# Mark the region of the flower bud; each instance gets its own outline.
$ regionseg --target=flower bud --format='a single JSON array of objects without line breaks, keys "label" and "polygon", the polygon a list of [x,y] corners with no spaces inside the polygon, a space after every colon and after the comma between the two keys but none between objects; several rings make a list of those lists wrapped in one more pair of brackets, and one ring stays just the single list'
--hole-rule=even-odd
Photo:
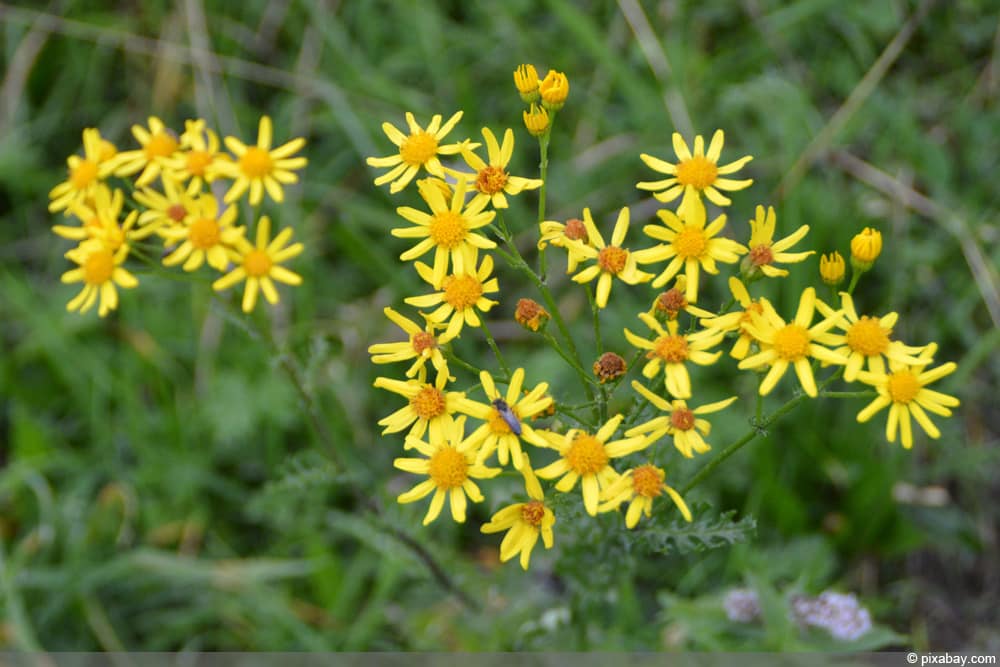
[{"label": "flower bud", "polygon": [[549,128],[549,115],[545,109],[532,103],[530,109],[523,112],[524,123],[530,134],[537,137],[546,133]]},{"label": "flower bud", "polygon": [[569,92],[569,83],[567,77],[562,73],[550,69],[546,76],[539,85],[539,91],[542,101],[543,106],[548,110],[553,111],[560,109],[564,104]]},{"label": "flower bud", "polygon": [[863,231],[855,236],[851,242],[851,263],[854,268],[859,271],[866,271],[870,269],[881,252],[882,246],[882,240],[881,233],[874,229],[866,227]]},{"label": "flower bud", "polygon": [[533,65],[529,64],[521,64],[514,72],[514,81],[522,100],[526,103],[536,103],[539,99],[539,82],[537,72]]},{"label": "flower bud", "polygon": [[835,251],[821,256],[819,268],[821,278],[825,284],[836,287],[843,281],[845,276],[846,266],[844,259],[839,252]]},{"label": "flower bud", "polygon": [[538,303],[531,299],[521,298],[517,303],[514,317],[519,324],[530,331],[536,332],[543,328],[549,319],[549,313]]},{"label": "flower bud", "polygon": [[626,373],[627,367],[626,361],[619,355],[613,352],[605,352],[593,365],[593,372],[602,384],[620,377]]}]

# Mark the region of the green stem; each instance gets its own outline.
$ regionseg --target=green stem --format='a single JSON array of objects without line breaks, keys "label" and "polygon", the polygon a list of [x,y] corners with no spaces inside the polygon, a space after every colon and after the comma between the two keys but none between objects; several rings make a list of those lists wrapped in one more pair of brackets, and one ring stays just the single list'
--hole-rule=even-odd
[{"label": "green stem", "polygon": [[592,385],[596,384],[595,380],[589,376],[578,360],[569,355],[549,332],[543,331],[542,335],[556,352],[576,371],[586,389],[588,389],[588,404],[594,405],[594,396],[591,389]]},{"label": "green stem", "polygon": [[863,390],[854,392],[844,391],[819,392],[821,397],[838,398],[870,398],[876,396],[877,392],[873,390]]},{"label": "green stem", "polygon": [[603,346],[600,328],[600,321],[599,316],[600,310],[594,296],[594,292],[589,283],[585,285],[589,303],[591,307],[594,333],[598,358],[603,354]]},{"label": "green stem", "polygon": [[[539,225],[545,220],[546,204],[547,177],[548,163],[548,150],[551,134],[552,120],[554,117],[554,113],[550,115],[550,123],[549,128],[544,135],[539,138],[540,154],[539,172],[542,183],[539,189],[538,220]],[[538,274],[544,282],[547,272],[546,249],[542,248],[539,252],[539,263]]]},{"label": "green stem", "polygon": [[863,272],[853,268],[851,280],[849,286],[847,290],[848,294],[853,295],[854,290]]},{"label": "green stem", "polygon": [[507,364],[498,346],[487,325],[484,317],[480,317],[480,325],[486,337],[488,343],[495,355],[501,369],[508,378],[512,375]]},{"label": "green stem", "polygon": [[478,379],[481,369],[477,368],[473,365],[457,356],[452,349],[450,342],[447,347],[442,349],[449,360],[453,361],[458,365],[464,368],[474,374]]}]

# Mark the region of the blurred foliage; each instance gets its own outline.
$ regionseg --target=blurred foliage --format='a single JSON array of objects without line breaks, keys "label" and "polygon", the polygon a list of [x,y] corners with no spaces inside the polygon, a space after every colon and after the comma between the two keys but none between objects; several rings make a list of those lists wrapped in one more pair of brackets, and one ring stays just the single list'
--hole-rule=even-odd
[{"label": "blurred foliage", "polygon": [[[996,185],[1000,37],[996,4],[987,0],[934,3],[885,75],[877,79],[797,181],[778,186],[922,3],[750,0],[743,2],[324,2],[187,0],[183,2],[54,1],[0,5],[0,242],[0,647],[115,650],[661,649],[675,647],[679,623],[695,647],[829,649],[766,625],[759,634],[734,634],[719,605],[725,590],[753,579],[780,610],[787,591],[832,586],[858,593],[883,628],[872,645],[907,643],[921,650],[997,650],[1000,538],[998,467],[1000,332],[985,305],[995,299],[1000,247]],[[964,402],[937,442],[921,437],[911,452],[884,443],[881,421],[857,425],[858,400],[807,402],[730,460],[687,499],[697,508],[698,532],[674,523],[665,503],[640,533],[628,534],[617,515],[576,522],[578,494],[566,499],[552,552],[536,551],[529,573],[497,562],[497,541],[475,530],[516,488],[495,486],[464,527],[444,521],[419,529],[420,509],[393,502],[410,481],[390,466],[400,442],[379,437],[376,421],[396,405],[375,391],[366,346],[394,335],[380,308],[413,292],[413,273],[394,259],[407,245],[389,236],[396,206],[414,202],[374,188],[363,158],[389,153],[380,122],[466,111],[456,135],[478,136],[480,125],[517,128],[513,174],[534,174],[535,146],[523,130],[510,72],[522,61],[567,72],[573,88],[552,140],[548,218],[565,220],[588,205],[605,225],[625,203],[644,221],[658,206],[633,187],[648,176],[638,152],[668,157],[670,132],[727,130],[725,156],[752,155],[753,188],[735,193],[731,228],[739,236],[758,201],[776,205],[782,230],[809,223],[812,248],[843,251],[861,226],[878,225],[887,240],[884,255],[855,295],[863,312],[900,311],[899,338],[940,343],[939,358],[960,364],[941,388]],[[59,283],[66,243],[51,234],[47,198],[88,125],[126,145],[130,125],[156,114],[174,128],[199,115],[224,133],[248,138],[262,112],[273,116],[278,139],[307,136],[310,165],[284,205],[263,207],[309,247],[294,267],[307,281],[272,311],[234,319],[199,281],[144,281],[106,321],[64,312],[72,289]],[[573,374],[511,321],[514,302],[531,287],[501,272],[502,300],[490,323],[509,357],[551,383],[558,401],[579,401]],[[727,360],[694,376],[712,400],[754,390]],[[531,193],[516,198],[506,216],[525,251],[535,242]],[[589,318],[583,292],[568,288],[557,261],[550,276],[567,320]],[[817,274],[814,260],[768,288],[786,308]],[[617,287],[605,321],[632,322],[647,297]],[[716,451],[747,428],[732,414],[714,425]],[[469,335],[460,342],[461,356],[491,362],[488,350]],[[711,283],[705,303],[722,303],[729,296],[722,280]],[[670,479],[688,480],[701,462],[678,462]],[[627,350],[619,327],[607,326],[606,345]]]}]

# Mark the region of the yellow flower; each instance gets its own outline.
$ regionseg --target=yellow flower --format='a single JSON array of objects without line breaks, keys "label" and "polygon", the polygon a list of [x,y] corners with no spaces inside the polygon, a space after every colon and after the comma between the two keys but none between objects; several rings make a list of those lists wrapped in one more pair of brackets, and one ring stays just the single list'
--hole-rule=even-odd
[{"label": "yellow flower", "polygon": [[711,423],[696,416],[717,412],[727,407],[737,400],[736,396],[701,406],[693,409],[689,408],[684,400],[679,399],[668,401],[652,392],[637,381],[632,381],[632,387],[659,409],[666,413],[634,427],[626,431],[626,436],[646,435],[651,442],[657,441],[664,435],[671,435],[676,448],[684,457],[693,458],[693,452],[702,453],[709,451],[712,447],[702,438],[708,436],[711,430]]},{"label": "yellow flower", "polygon": [[684,500],[676,490],[664,483],[665,473],[663,469],[650,464],[645,464],[626,471],[616,481],[606,488],[603,496],[608,499],[599,506],[599,512],[614,510],[624,502],[630,501],[626,514],[626,526],[630,529],[634,528],[643,514],[648,518],[651,514],[653,500],[666,491],[687,522],[692,522],[692,515]]},{"label": "yellow flower", "polygon": [[748,245],[749,253],[744,259],[744,272],[752,278],[758,271],[769,277],[783,277],[788,275],[788,271],[774,266],[774,262],[794,263],[803,261],[816,251],[792,253],[784,252],[804,237],[809,231],[809,225],[803,225],[790,235],[777,242],[773,241],[776,224],[776,215],[773,207],[768,207],[766,214],[763,206],[757,205],[755,219],[750,221],[751,229],[751,237]]},{"label": "yellow flower", "polygon": [[134,198],[146,209],[140,212],[139,221],[141,228],[157,232],[162,236],[164,231],[181,228],[189,212],[194,210],[196,200],[194,194],[181,189],[180,183],[165,173],[161,179],[163,187],[163,193],[148,187],[134,191]]},{"label": "yellow flower", "polygon": [[741,244],[729,239],[716,237],[726,224],[726,215],[720,215],[706,228],[706,213],[704,205],[697,199],[680,218],[666,209],[656,212],[665,225],[645,225],[642,231],[652,238],[667,242],[636,252],[638,262],[647,263],[671,260],[663,271],[651,282],[654,288],[662,287],[683,268],[687,278],[685,298],[692,303],[697,301],[700,269],[713,274],[719,273],[715,262],[735,263],[746,250]]},{"label": "yellow flower", "polygon": [[76,203],[82,203],[94,196],[101,185],[101,181],[113,170],[114,164],[110,160],[105,145],[110,143],[102,140],[99,130],[95,128],[86,128],[83,132],[83,143],[84,153],[83,157],[72,155],[67,159],[68,177],[66,181],[55,186],[49,193],[51,201],[47,209],[51,212],[63,211]]},{"label": "yellow flower", "polygon": [[292,228],[285,228],[270,242],[270,217],[262,216],[258,223],[256,238],[256,245],[252,245],[246,238],[241,235],[235,239],[235,250],[230,252],[230,259],[238,264],[236,268],[213,283],[213,289],[219,291],[231,287],[242,280],[246,280],[242,306],[243,312],[251,312],[256,304],[258,290],[262,292],[269,303],[273,305],[279,301],[274,281],[290,285],[299,285],[302,281],[301,276],[283,267],[281,263],[297,256],[303,251],[304,247],[302,243],[287,245],[293,233]]},{"label": "yellow flower", "polygon": [[511,504],[499,510],[492,516],[490,521],[481,527],[482,533],[496,533],[504,530],[508,531],[501,543],[500,550],[500,560],[504,563],[520,553],[520,565],[526,571],[529,566],[531,553],[540,536],[546,549],[550,549],[554,544],[553,526],[555,522],[554,512],[544,504],[544,495],[541,487],[530,467],[522,468],[525,479],[526,492],[531,499],[529,502]]},{"label": "yellow flower", "polygon": [[[544,221],[539,224],[540,236],[538,243],[538,249],[544,249],[548,243],[563,248],[567,250],[567,274],[575,271],[578,263],[586,259],[586,255],[580,246],[595,247],[589,236],[587,223],[583,220],[576,218],[570,218],[565,224],[554,221]],[[592,228],[594,225],[589,209],[584,209],[584,216]]]},{"label": "yellow flower", "polygon": [[87,203],[75,202],[69,207],[69,211],[82,222],[81,226],[53,225],[53,231],[61,237],[78,241],[89,239],[100,239],[113,253],[128,239],[142,239],[150,233],[146,229],[132,231],[131,227],[137,220],[137,216],[129,216],[127,220],[128,226],[118,224],[124,202],[124,193],[117,189],[113,192],[102,183],[96,190],[93,197],[88,199]]},{"label": "yellow flower", "polygon": [[520,64],[513,73],[515,85],[522,99],[526,103],[538,102],[539,97],[539,81],[536,69],[532,64]]},{"label": "yellow flower", "polygon": [[[867,360],[868,371],[880,375],[885,373],[883,356],[900,364],[916,365],[920,363],[919,359],[913,355],[922,353],[925,348],[908,346],[899,341],[891,341],[892,330],[898,318],[898,313],[892,312],[882,317],[858,316],[852,297],[848,292],[840,292],[842,318],[837,325],[844,333],[840,334],[830,332],[825,339],[825,343],[836,346],[833,351],[848,358],[844,373],[844,379],[849,382],[854,382]],[[817,306],[821,313],[828,317],[834,315],[834,310],[821,301],[817,301]]]},{"label": "yellow flower", "polygon": [[135,180],[135,186],[139,188],[149,184],[168,166],[166,160],[172,156],[179,146],[173,131],[166,127],[159,118],[152,116],[148,118],[148,129],[138,124],[131,126],[132,134],[142,148],[118,153],[112,161],[114,168],[114,175],[124,177],[142,171]]},{"label": "yellow flower", "polygon": [[576,485],[577,480],[581,480],[583,498],[586,511],[592,516],[596,516],[602,489],[608,487],[618,478],[618,474],[610,465],[610,460],[639,451],[647,446],[648,442],[642,437],[627,438],[609,442],[609,440],[623,420],[622,414],[613,417],[594,434],[574,428],[565,434],[545,433],[549,446],[559,452],[560,458],[535,473],[543,479],[561,478],[556,485],[557,490],[564,493],[571,491]]},{"label": "yellow flower", "polygon": [[863,271],[870,269],[874,262],[880,254],[882,249],[882,237],[880,232],[872,228],[866,227],[858,234],[852,238],[851,245],[851,255],[852,265],[856,270]]},{"label": "yellow flower", "polygon": [[532,103],[529,110],[523,111],[523,121],[526,128],[532,136],[538,137],[544,134],[548,131],[550,123],[549,113],[544,108]]},{"label": "yellow flower", "polygon": [[185,121],[185,131],[180,138],[180,151],[165,159],[164,163],[182,183],[190,178],[190,191],[198,192],[202,190],[203,184],[212,182],[220,175],[218,167],[222,163],[230,161],[230,157],[220,151],[220,141],[218,135],[212,130],[206,128],[204,119]]},{"label": "yellow flower", "polygon": [[440,283],[435,284],[433,270],[422,262],[416,262],[415,267],[422,278],[440,291],[427,295],[406,298],[405,302],[419,308],[438,307],[426,317],[437,324],[447,323],[446,335],[451,339],[458,336],[464,324],[474,327],[480,327],[480,320],[476,311],[487,312],[499,302],[486,298],[485,294],[500,292],[497,279],[489,277],[493,269],[493,261],[490,255],[485,255],[477,271],[475,255],[462,272],[447,275]]},{"label": "yellow flower", "polygon": [[387,306],[383,311],[386,316],[400,327],[408,336],[408,340],[403,342],[375,344],[368,347],[368,352],[373,355],[372,362],[379,364],[415,359],[413,363],[406,373],[406,377],[412,377],[425,368],[425,362],[430,360],[437,372],[446,376],[449,374],[447,363],[439,347],[452,340],[445,334],[439,336],[434,333],[435,326],[428,322],[424,328]]},{"label": "yellow flower", "polygon": [[586,283],[598,278],[595,299],[599,308],[606,307],[614,277],[626,283],[633,285],[650,280],[654,276],[638,269],[636,255],[621,247],[628,232],[630,215],[628,207],[622,207],[618,217],[612,235],[610,245],[606,245],[604,240],[594,224],[588,209],[584,209],[584,221],[588,234],[589,241],[593,246],[577,242],[573,250],[586,259],[596,259],[595,264],[577,273],[572,279],[578,283]]},{"label": "yellow flower", "polygon": [[844,280],[846,269],[845,260],[839,252],[835,251],[821,256],[819,269],[821,278],[826,285],[837,286]]},{"label": "yellow flower", "polygon": [[685,295],[687,280],[685,275],[677,275],[675,282],[675,286],[656,297],[647,313],[660,321],[672,320],[677,318],[680,312],[685,312],[694,317],[705,318],[710,318],[715,316],[709,311],[699,308],[688,302]]},{"label": "yellow flower", "polygon": [[[376,378],[374,385],[400,395],[408,400],[408,404],[379,421],[378,424],[385,427],[381,434],[397,433],[413,425],[408,435],[418,438],[429,432],[429,438],[432,443],[436,443],[447,437],[447,429],[452,428],[456,412],[466,414],[480,410],[484,405],[467,399],[463,392],[444,392],[449,379],[446,373],[438,373],[433,384],[426,382],[426,375],[422,370],[416,378],[404,381],[383,377]],[[409,449],[413,444],[407,441],[405,448]]]},{"label": "yellow flower", "polygon": [[482,211],[488,200],[473,200],[465,205],[467,182],[463,179],[458,181],[449,205],[440,189],[430,183],[421,183],[420,192],[431,210],[430,214],[411,207],[397,207],[397,214],[417,226],[391,229],[392,236],[403,238],[421,238],[417,244],[400,255],[402,262],[419,258],[432,249],[435,251],[431,284],[440,285],[446,274],[450,256],[453,273],[462,273],[474,264],[478,249],[496,248],[496,243],[486,237],[472,232],[487,225],[495,218],[495,211]]},{"label": "yellow flower", "polygon": [[[98,314],[101,318],[118,306],[118,294],[116,285],[125,288],[134,288],[138,283],[137,279],[122,266],[129,252],[129,246],[123,243],[114,251],[98,238],[85,240],[77,247],[67,252],[65,256],[79,266],[61,275],[61,282],[66,283],[84,282],[84,286],[81,292],[67,304],[67,311],[87,312],[100,298]],[[126,220],[124,227],[130,227],[138,213],[133,211]]]},{"label": "yellow flower", "polygon": [[543,107],[550,111],[554,111],[562,108],[568,96],[569,90],[569,83],[565,74],[554,70],[549,70],[545,77],[539,84],[539,92],[542,102]]},{"label": "yellow flower", "polygon": [[174,266],[183,262],[183,271],[192,271],[200,267],[206,260],[210,266],[221,272],[225,271],[229,262],[229,250],[234,248],[246,231],[244,227],[235,227],[233,223],[238,213],[236,205],[229,206],[219,215],[217,198],[212,193],[205,193],[190,203],[183,225],[160,229],[162,236],[170,243],[182,242],[175,250],[163,258],[163,265]]},{"label": "yellow flower", "polygon": [[818,344],[826,339],[826,332],[838,323],[842,312],[836,311],[815,325],[811,325],[816,306],[815,289],[810,287],[803,290],[794,320],[787,324],[775,311],[769,301],[761,299],[762,313],[751,313],[751,322],[745,328],[757,340],[762,343],[764,350],[739,362],[739,369],[755,368],[768,364],[772,366],[759,387],[760,396],[768,394],[792,364],[804,392],[811,397],[817,397],[817,389],[809,358],[840,365],[847,364],[847,358]]},{"label": "yellow flower", "polygon": [[[510,459],[515,468],[521,470],[530,465],[520,446],[521,439],[537,446],[548,447],[547,442],[539,436],[525,420],[530,419],[546,410],[553,402],[551,397],[545,395],[549,385],[544,382],[538,384],[526,394],[521,393],[525,373],[522,367],[513,372],[504,397],[498,392],[493,379],[487,371],[480,371],[480,380],[490,404],[469,412],[472,416],[486,421],[468,437],[480,447],[477,462],[485,462],[496,450],[499,464],[505,467]],[[514,425],[509,421],[512,416]]]},{"label": "yellow flower", "polygon": [[684,197],[677,213],[683,217],[684,213],[693,202],[700,199],[700,193],[704,192],[705,196],[719,207],[731,204],[731,200],[721,194],[720,190],[737,191],[750,187],[753,179],[735,180],[720,177],[737,171],[753,158],[749,155],[722,166],[718,166],[724,141],[724,132],[718,129],[713,136],[707,153],[704,152],[704,141],[701,135],[695,136],[693,153],[679,133],[672,133],[672,143],[679,163],[673,164],[644,153],[639,156],[647,166],[655,171],[671,176],[663,180],[637,183],[640,190],[657,191],[654,197],[664,203],[672,202],[683,193]]},{"label": "yellow flower", "polygon": [[226,147],[235,155],[235,160],[218,161],[215,169],[222,175],[235,179],[224,198],[225,204],[233,203],[249,189],[249,203],[256,207],[261,201],[265,189],[272,200],[281,203],[284,197],[282,186],[298,182],[298,177],[292,170],[302,169],[307,163],[306,157],[291,157],[307,143],[303,137],[296,138],[272,150],[273,128],[270,116],[262,116],[259,122],[257,144],[250,147],[231,135],[224,139]]},{"label": "yellow flower", "polygon": [[[461,154],[469,166],[477,172],[472,186],[477,193],[470,203],[471,207],[480,202],[491,202],[494,208],[507,208],[508,204],[504,193],[515,196],[522,191],[539,188],[544,182],[540,179],[532,179],[510,175],[506,170],[512,156],[514,147],[514,133],[509,128],[505,131],[502,146],[498,143],[494,134],[487,128],[483,128],[482,133],[486,144],[489,162],[484,162],[472,149],[464,148]],[[462,178],[465,174],[455,174]]]},{"label": "yellow flower", "polygon": [[445,496],[449,498],[452,518],[459,523],[465,523],[467,498],[475,502],[482,502],[484,498],[473,479],[486,479],[494,477],[501,473],[501,468],[489,468],[475,462],[476,446],[469,438],[463,440],[464,418],[459,418],[447,427],[443,436],[437,440],[432,435],[430,444],[412,436],[407,438],[407,447],[416,449],[427,458],[396,458],[393,463],[396,468],[412,473],[429,477],[398,497],[399,504],[414,502],[434,493],[422,524],[426,526],[438,517],[444,504]]},{"label": "yellow flower", "polygon": [[462,117],[463,111],[458,111],[442,126],[442,115],[435,114],[425,130],[417,124],[412,112],[406,112],[405,117],[410,132],[407,136],[389,122],[384,122],[382,128],[387,136],[399,149],[398,154],[380,158],[370,157],[365,160],[369,166],[380,168],[391,167],[389,171],[376,178],[373,182],[377,187],[391,181],[390,193],[400,192],[415,176],[421,167],[434,176],[444,179],[445,173],[437,155],[451,155],[459,153],[463,148],[463,143],[441,145],[440,141],[452,130]]},{"label": "yellow flower", "polygon": [[950,408],[959,406],[960,402],[957,398],[926,388],[928,385],[954,372],[958,366],[951,361],[928,371],[924,369],[931,363],[937,345],[931,344],[921,356],[919,364],[900,363],[893,359],[889,361],[890,373],[859,372],[858,377],[862,382],[872,385],[878,393],[878,397],[857,414],[857,420],[862,423],[867,422],[872,416],[886,407],[890,407],[886,429],[886,436],[889,442],[895,442],[897,428],[901,433],[901,440],[904,448],[909,449],[913,445],[911,415],[932,439],[940,438],[940,433],[924,410],[946,417],[952,414]]},{"label": "yellow flower", "polygon": [[725,332],[732,331],[739,331],[739,337],[730,352],[730,356],[741,361],[746,357],[755,339],[748,329],[753,313],[763,315],[763,306],[760,299],[752,299],[745,285],[737,277],[729,277],[728,284],[735,301],[741,306],[741,310],[700,319],[700,323],[707,328]]},{"label": "yellow flower", "polygon": [[683,334],[679,333],[677,320],[666,321],[666,331],[656,319],[644,312],[638,316],[658,336],[651,340],[639,337],[626,328],[624,332],[627,340],[634,346],[648,351],[646,355],[648,361],[642,369],[643,376],[651,379],[659,373],[662,365],[665,378],[665,386],[670,393],[677,398],[689,398],[691,394],[691,385],[686,363],[690,362],[700,365],[711,365],[721,356],[721,352],[710,353],[706,350],[719,344],[724,336],[724,332],[708,329],[695,333]]}]

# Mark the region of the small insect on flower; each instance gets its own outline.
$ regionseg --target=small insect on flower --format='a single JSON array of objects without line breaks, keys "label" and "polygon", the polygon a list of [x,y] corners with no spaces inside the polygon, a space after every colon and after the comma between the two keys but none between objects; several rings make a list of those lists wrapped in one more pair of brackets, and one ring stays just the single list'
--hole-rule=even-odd
[{"label": "small insect on flower", "polygon": [[492,401],[493,406],[514,435],[519,436],[522,434],[522,429],[521,424],[517,417],[511,409],[507,402],[501,398],[497,398]]}]

